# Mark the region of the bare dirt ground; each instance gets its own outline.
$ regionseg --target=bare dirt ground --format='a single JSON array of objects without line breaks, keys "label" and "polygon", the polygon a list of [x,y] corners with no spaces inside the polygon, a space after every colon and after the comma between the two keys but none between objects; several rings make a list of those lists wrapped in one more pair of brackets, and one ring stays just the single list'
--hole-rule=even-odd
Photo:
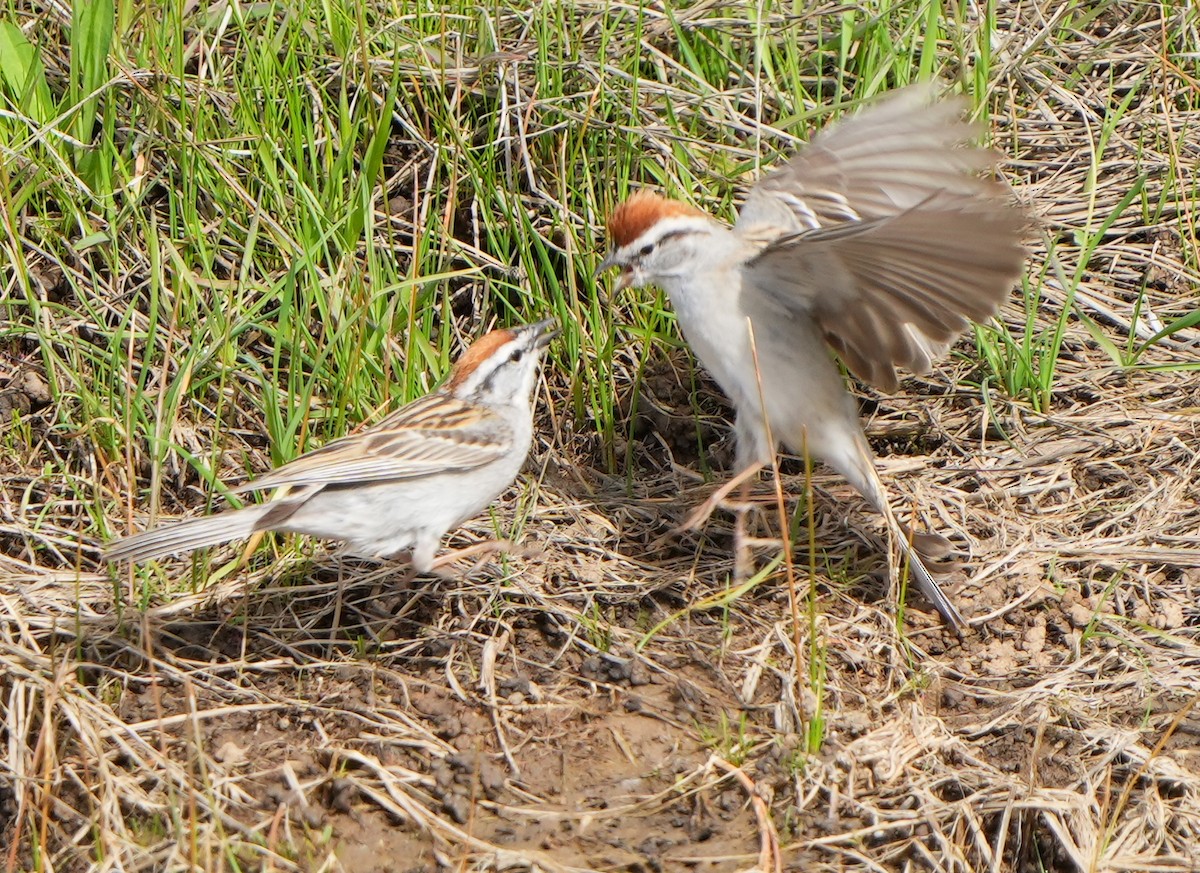
[{"label": "bare dirt ground", "polygon": [[[103,576],[23,570],[19,554],[4,559],[21,586],[4,591],[7,739],[30,749],[27,789],[6,782],[0,815],[17,844],[35,801],[64,848],[54,869],[89,869],[75,853],[105,803],[127,832],[110,835],[115,869],[276,869],[374,871],[451,869],[742,870],[754,867],[777,840],[783,869],[1193,869],[1197,855],[1196,654],[1196,522],[1194,424],[1154,403],[1169,396],[1173,408],[1199,405],[1195,384],[1154,374],[1119,378],[1138,404],[1111,400],[1034,421],[1010,419],[1010,441],[978,438],[974,402],[928,407],[911,395],[873,421],[876,434],[914,417],[938,449],[883,459],[895,487],[971,545],[974,559],[949,579],[976,632],[958,642],[915,605],[898,635],[889,603],[871,517],[833,476],[816,475],[820,579],[810,619],[807,574],[799,567],[794,616],[787,576],[776,571],[747,591],[729,592],[728,520],[717,516],[702,537],[649,547],[706,489],[668,475],[633,491],[582,466],[565,467],[549,440],[534,456],[542,462],[497,515],[528,513],[520,539],[531,554],[396,590],[397,569],[340,566],[317,548],[311,562],[248,573],[146,609],[115,612],[112,586]],[[651,430],[634,452],[651,465],[662,444]],[[457,543],[491,533],[482,521]]]},{"label": "bare dirt ground", "polygon": [[[238,546],[213,552],[211,562],[163,562],[165,592],[151,597],[101,569],[97,541],[78,537],[86,518],[43,467],[87,450],[53,428],[44,375],[18,345],[0,348],[0,427],[29,427],[36,451],[0,446],[0,746],[0,870],[292,870],[361,873],[434,870],[1179,871],[1200,869],[1200,511],[1197,483],[1200,384],[1192,370],[1200,345],[1195,327],[1148,348],[1136,367],[1117,368],[1101,339],[1150,334],[1195,307],[1194,240],[1179,237],[1176,202],[1149,220],[1137,209],[1121,215],[1086,264],[1075,316],[1069,321],[1049,410],[1039,414],[993,390],[968,394],[953,389],[979,366],[961,355],[893,397],[864,397],[864,416],[888,485],[924,522],[956,540],[963,564],[944,578],[973,631],[958,641],[915,598],[897,622],[878,523],[845,484],[818,467],[812,480],[815,553],[801,541],[792,573],[764,546],[754,583],[731,589],[730,517],[720,511],[700,534],[668,533],[710,490],[690,472],[728,457],[724,410],[705,382],[695,397],[684,357],[662,358],[626,406],[634,425],[616,451],[629,477],[604,473],[588,423],[568,419],[563,374],[548,373],[537,444],[525,475],[493,512],[452,537],[453,547],[511,534],[526,551],[401,587],[401,568],[341,564],[315,543],[305,558],[265,559],[191,590],[239,556]],[[1055,256],[1070,274],[1083,250],[1063,228],[1113,209],[1141,173],[1150,198],[1166,172],[1195,174],[1198,119],[1171,110],[1171,89],[1155,86],[1116,132],[1113,156],[1089,189],[1086,154],[1102,109],[1036,67],[1003,80],[1026,96],[1002,131],[1015,189],[1046,221]],[[1045,241],[1032,246],[1031,273],[1050,275],[1036,331],[1053,322],[1062,304]],[[808,489],[801,463],[783,466],[791,506]],[[760,531],[779,531],[769,481],[762,482]],[[1017,301],[1002,316],[1016,334],[1027,330]],[[695,411],[709,454],[697,455]],[[55,846],[52,857],[33,857],[32,845]]]}]

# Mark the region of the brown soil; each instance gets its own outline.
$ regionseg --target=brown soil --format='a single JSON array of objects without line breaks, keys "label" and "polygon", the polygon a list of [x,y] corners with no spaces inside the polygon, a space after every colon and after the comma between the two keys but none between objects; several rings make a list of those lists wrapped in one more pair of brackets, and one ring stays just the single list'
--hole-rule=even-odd
[{"label": "brown soil", "polygon": [[[648,350],[630,312],[614,313],[610,372],[621,410],[611,445],[579,411],[572,372],[549,370],[531,464],[494,511],[457,531],[447,548],[511,536],[526,552],[407,584],[401,567],[341,564],[315,544],[282,539],[235,567],[242,543],[130,574],[102,564],[100,535],[147,511],[148,457],[89,419],[108,446],[65,424],[83,417],[71,382],[42,368],[43,353],[82,368],[105,348],[147,272],[110,285],[95,250],[50,265],[37,238],[53,221],[14,222],[41,309],[0,343],[0,871],[675,871],[950,871],[1139,873],[1200,870],[1200,493],[1200,390],[1195,323],[1164,337],[1158,329],[1195,312],[1196,119],[1191,74],[1157,35],[1195,31],[1161,16],[1186,15],[1186,4],[1115,4],[1095,17],[1024,2],[996,30],[988,120],[1015,190],[1041,221],[1029,254],[1033,317],[1017,294],[987,331],[997,353],[1030,359],[988,367],[970,343],[891,397],[863,396],[863,419],[896,506],[919,527],[949,536],[959,551],[943,582],[972,624],[964,640],[942,631],[924,603],[893,591],[882,525],[840,479],[787,458],[781,467],[790,516],[780,520],[769,479],[755,488],[758,577],[733,581],[732,516],[719,510],[700,532],[671,533],[731,464],[727,407],[682,351]],[[688,175],[715,198],[720,174],[755,165],[760,104],[740,81],[679,90],[678,115],[700,139],[682,145],[657,122],[627,132],[651,156],[696,152]],[[216,467],[227,480],[269,466],[265,427],[234,387],[222,421],[177,417],[156,498],[168,513],[203,512],[211,489],[182,457],[226,451]],[[646,4],[642,46],[597,23],[596,9],[564,5],[607,51],[646,51],[649,76],[683,33],[758,38],[722,9],[700,2],[666,17]],[[560,244],[565,220],[589,221],[605,205],[583,197],[553,204],[561,179],[531,161],[518,169],[530,231],[563,269],[585,278],[595,253]],[[534,139],[591,118],[602,60],[579,59],[584,101],[544,106],[535,87],[496,107],[523,162]],[[520,267],[503,264],[504,283],[461,278],[454,335],[472,336],[484,294],[522,294]],[[385,160],[392,183],[438,178],[426,143],[395,144]],[[1051,391],[1034,399],[1001,384],[1017,363],[1054,367]],[[444,65],[411,82],[470,101],[505,79],[444,80]],[[773,11],[787,37],[819,59],[830,45],[810,20]],[[445,231],[474,239],[472,194],[461,185]],[[401,189],[386,191],[392,218],[440,204]],[[498,32],[501,51],[525,52],[519,15]],[[448,262],[498,266],[473,245],[446,249]],[[1063,345],[1053,363],[1036,360],[1065,309]],[[790,566],[769,539],[790,526],[800,531]],[[381,224],[378,252],[416,238]],[[244,239],[216,258],[235,277]],[[666,82],[637,99],[672,101]]]}]

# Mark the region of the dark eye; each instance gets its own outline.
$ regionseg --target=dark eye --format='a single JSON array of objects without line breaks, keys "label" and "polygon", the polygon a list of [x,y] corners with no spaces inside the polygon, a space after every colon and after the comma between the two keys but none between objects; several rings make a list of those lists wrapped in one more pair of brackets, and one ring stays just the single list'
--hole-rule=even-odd
[{"label": "dark eye", "polygon": [[522,349],[515,349],[511,354],[509,358],[509,362],[515,363],[519,362],[522,358],[524,353]]},{"label": "dark eye", "polygon": [[654,243],[648,243],[640,249],[638,253],[639,257],[644,257],[648,256],[653,252],[655,247]]}]

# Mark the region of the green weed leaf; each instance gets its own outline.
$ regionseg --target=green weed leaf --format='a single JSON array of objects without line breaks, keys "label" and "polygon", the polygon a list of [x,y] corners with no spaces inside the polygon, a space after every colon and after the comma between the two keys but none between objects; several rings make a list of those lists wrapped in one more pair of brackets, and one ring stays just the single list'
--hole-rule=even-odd
[{"label": "green weed leaf", "polygon": [[16,106],[38,125],[44,125],[51,119],[53,106],[42,62],[36,49],[17,26],[9,22],[0,22],[0,83],[9,94]]}]

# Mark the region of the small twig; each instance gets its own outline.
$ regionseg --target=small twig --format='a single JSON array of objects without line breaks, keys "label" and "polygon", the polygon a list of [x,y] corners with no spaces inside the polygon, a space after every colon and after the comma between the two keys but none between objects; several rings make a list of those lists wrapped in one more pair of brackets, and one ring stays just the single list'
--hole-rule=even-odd
[{"label": "small twig", "polygon": [[485,693],[489,712],[498,743],[515,779],[520,779],[520,770],[512,753],[502,724],[496,692],[495,663],[497,655],[507,647],[510,637],[510,631],[504,630],[499,639],[491,638],[484,643],[481,661],[479,688]]},{"label": "small twig", "polygon": [[777,831],[771,818],[769,809],[765,800],[758,791],[754,783],[744,771],[714,754],[709,759],[710,764],[735,777],[749,795],[759,825],[760,839],[759,869],[763,873],[782,873],[782,860]]}]

